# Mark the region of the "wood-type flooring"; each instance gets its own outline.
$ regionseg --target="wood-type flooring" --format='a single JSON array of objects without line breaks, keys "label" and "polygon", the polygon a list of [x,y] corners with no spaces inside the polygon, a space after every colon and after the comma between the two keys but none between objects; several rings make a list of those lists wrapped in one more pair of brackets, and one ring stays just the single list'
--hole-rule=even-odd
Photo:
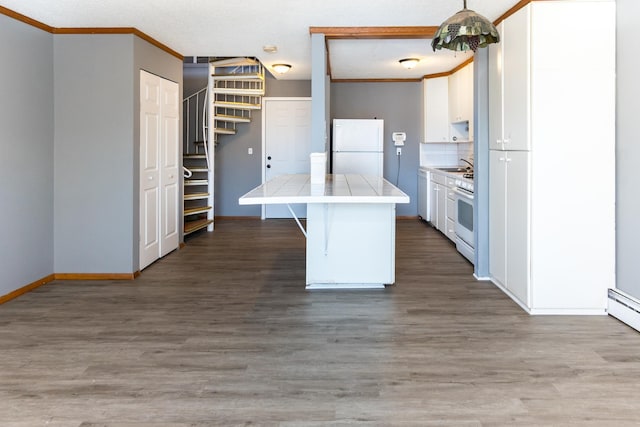
[{"label": "wood-type flooring", "polygon": [[215,233],[202,233],[188,239],[186,247],[149,266],[135,281],[56,281],[0,306],[0,427],[89,426],[161,427],[258,425],[263,426],[635,426],[640,425],[640,334],[609,316],[529,316],[491,283],[474,280],[471,266],[440,233],[418,220],[400,220],[397,225],[396,284],[383,290],[335,291],[305,291],[305,240],[292,220],[218,220]]}]

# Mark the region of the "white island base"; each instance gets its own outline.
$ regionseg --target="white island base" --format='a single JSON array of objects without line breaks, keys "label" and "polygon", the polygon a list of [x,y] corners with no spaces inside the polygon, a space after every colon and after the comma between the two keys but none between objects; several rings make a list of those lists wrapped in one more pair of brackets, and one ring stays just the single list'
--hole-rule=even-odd
[{"label": "white island base", "polygon": [[308,204],[307,209],[307,232],[306,289],[384,288],[385,284],[393,284],[395,280],[395,204]]},{"label": "white island base", "polygon": [[408,203],[410,197],[381,177],[354,175],[327,175],[325,184],[318,187],[310,184],[308,175],[285,175],[263,184],[240,198],[239,204],[282,204],[307,203],[307,227],[306,232],[298,219],[294,216],[306,237],[306,289],[381,289],[395,282],[395,239],[396,203]]}]

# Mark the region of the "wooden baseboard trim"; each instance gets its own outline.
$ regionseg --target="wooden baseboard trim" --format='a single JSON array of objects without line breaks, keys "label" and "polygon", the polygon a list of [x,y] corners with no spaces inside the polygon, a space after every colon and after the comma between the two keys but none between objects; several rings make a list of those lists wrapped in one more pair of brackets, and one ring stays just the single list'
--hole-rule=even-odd
[{"label": "wooden baseboard trim", "polygon": [[132,273],[56,273],[54,276],[56,280],[133,280],[141,273],[137,272]]},{"label": "wooden baseboard trim", "polygon": [[0,305],[5,303],[50,282],[57,280],[132,280],[141,275],[140,270],[133,273],[120,273],[116,274],[106,273],[62,273],[52,274],[31,283],[0,297]]},{"label": "wooden baseboard trim", "polygon": [[55,280],[55,275],[52,274],[45,277],[13,291],[6,295],[0,296],[0,304],[3,304],[22,295],[50,282]]}]

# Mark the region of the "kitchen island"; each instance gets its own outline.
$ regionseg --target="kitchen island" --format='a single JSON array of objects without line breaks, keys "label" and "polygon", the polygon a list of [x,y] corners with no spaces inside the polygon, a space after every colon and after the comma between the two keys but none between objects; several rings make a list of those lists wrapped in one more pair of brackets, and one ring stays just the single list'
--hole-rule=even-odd
[{"label": "kitchen island", "polygon": [[239,199],[240,205],[269,204],[285,204],[306,203],[307,207],[306,230],[290,208],[292,215],[306,237],[306,289],[335,289],[382,288],[395,282],[395,239],[396,203],[409,203],[409,197],[382,177],[361,175],[326,175],[324,183],[312,184],[309,175],[281,175],[255,188]]}]

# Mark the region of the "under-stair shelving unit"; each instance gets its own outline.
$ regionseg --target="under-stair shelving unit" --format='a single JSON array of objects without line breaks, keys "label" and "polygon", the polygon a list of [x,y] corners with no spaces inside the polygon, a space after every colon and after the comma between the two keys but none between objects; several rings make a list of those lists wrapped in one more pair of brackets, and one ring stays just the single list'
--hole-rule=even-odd
[{"label": "under-stair shelving unit", "polygon": [[251,122],[251,111],[261,109],[263,96],[265,92],[265,71],[261,63],[255,59],[242,57],[217,60],[209,62],[209,72],[208,87],[185,99],[185,144],[183,165],[192,175],[184,178],[184,236],[205,228],[212,232],[214,225],[214,167],[215,147],[222,135],[235,135],[239,124]]}]

